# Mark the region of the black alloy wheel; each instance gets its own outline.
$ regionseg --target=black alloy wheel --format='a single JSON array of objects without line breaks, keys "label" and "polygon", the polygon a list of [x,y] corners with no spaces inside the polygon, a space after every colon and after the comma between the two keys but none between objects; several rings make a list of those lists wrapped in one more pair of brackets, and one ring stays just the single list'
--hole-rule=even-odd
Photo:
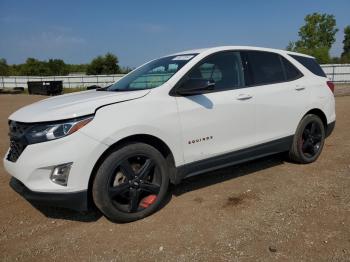
[{"label": "black alloy wheel", "polygon": [[325,125],[322,121],[319,116],[312,114],[308,114],[301,120],[297,128],[296,132],[294,136],[293,143],[289,151],[289,156],[292,161],[305,164],[314,162],[318,158],[322,151],[324,145],[325,139]]},{"label": "black alloy wheel", "polygon": [[154,203],[160,190],[160,187],[162,178],[156,168],[154,161],[148,157],[143,155],[137,155],[122,160],[116,168],[115,175],[111,177],[109,184],[109,190],[108,190],[110,199],[117,208],[124,212],[129,212],[131,213],[138,212],[148,207]]},{"label": "black alloy wheel", "polygon": [[302,140],[300,144],[301,145],[301,149],[305,157],[310,158],[314,157],[319,151],[321,147],[322,141],[322,133],[320,123],[316,121],[310,121],[305,127],[301,138]]},{"label": "black alloy wheel", "polygon": [[132,143],[121,148],[111,153],[104,161],[97,172],[92,188],[92,193],[94,202],[101,212],[111,220],[117,222],[129,222],[141,219],[155,212],[160,206],[166,196],[169,183],[168,170],[167,164],[162,154],[152,146],[142,143]]}]

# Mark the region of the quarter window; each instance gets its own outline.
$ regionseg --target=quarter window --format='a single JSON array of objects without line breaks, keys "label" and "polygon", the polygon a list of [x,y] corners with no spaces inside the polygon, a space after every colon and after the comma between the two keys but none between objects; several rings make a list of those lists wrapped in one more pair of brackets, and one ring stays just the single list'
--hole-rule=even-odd
[{"label": "quarter window", "polygon": [[322,77],[326,77],[326,75],[319,64],[318,64],[314,58],[307,57],[295,55],[289,55],[295,59],[304,66],[310,71],[314,74]]},{"label": "quarter window", "polygon": [[244,86],[244,79],[240,56],[239,52],[222,52],[210,56],[202,61],[193,68],[185,79],[201,79],[211,81],[215,83],[215,91],[220,90],[227,90],[232,89],[239,88]]}]

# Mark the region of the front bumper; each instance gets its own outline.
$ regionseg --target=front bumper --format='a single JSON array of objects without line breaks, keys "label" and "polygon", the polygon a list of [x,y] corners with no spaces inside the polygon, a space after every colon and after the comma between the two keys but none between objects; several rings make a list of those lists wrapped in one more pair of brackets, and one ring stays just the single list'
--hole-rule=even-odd
[{"label": "front bumper", "polygon": [[65,193],[52,193],[34,192],[29,189],[21,182],[17,178],[12,177],[10,181],[10,186],[19,194],[31,203],[34,204],[39,204],[51,206],[56,207],[61,207],[70,209],[78,211],[84,211],[88,210],[88,196],[87,189],[79,192]]},{"label": "front bumper", "polygon": [[[7,172],[16,180],[21,182],[11,186],[29,200],[33,200],[51,205],[71,208],[79,210],[87,209],[87,195],[90,177],[95,164],[99,158],[108,147],[105,145],[79,131],[69,136],[52,141],[29,145],[25,149],[15,163],[6,159],[7,153],[4,159],[4,166]],[[72,164],[69,174],[67,187],[54,183],[50,178],[52,171],[55,166],[71,162]]]},{"label": "front bumper", "polygon": [[[80,132],[77,132],[69,136],[52,141],[29,145],[24,150],[16,162],[12,162],[4,158],[4,167],[9,174],[22,182],[26,187],[35,192],[56,193],[76,192],[88,189],[89,180],[94,166],[99,158],[107,148],[107,146],[87,136]],[[63,164],[72,163],[67,186],[62,186],[51,181],[50,176],[54,167]]]}]

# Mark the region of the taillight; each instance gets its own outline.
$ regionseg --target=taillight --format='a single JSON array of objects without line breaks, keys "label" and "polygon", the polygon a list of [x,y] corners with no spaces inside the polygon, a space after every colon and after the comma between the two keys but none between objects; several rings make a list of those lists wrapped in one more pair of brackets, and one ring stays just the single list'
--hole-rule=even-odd
[{"label": "taillight", "polygon": [[331,81],[327,81],[327,85],[330,89],[332,92],[333,94],[334,92],[335,86],[333,82]]}]

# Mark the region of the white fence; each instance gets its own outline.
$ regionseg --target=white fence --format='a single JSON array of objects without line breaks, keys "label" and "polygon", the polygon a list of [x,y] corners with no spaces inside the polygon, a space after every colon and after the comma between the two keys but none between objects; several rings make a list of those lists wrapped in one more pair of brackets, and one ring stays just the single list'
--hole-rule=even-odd
[{"label": "white fence", "polygon": [[[93,85],[97,85],[102,87],[108,85],[117,81],[124,75],[119,74],[117,75],[90,75],[68,76],[50,76],[46,77],[34,76],[0,76],[0,88],[7,88],[22,87],[27,88],[27,81],[47,81],[58,80],[63,81],[63,87],[67,88],[84,87]],[[340,83],[350,83],[350,64],[324,64],[326,65],[321,65],[326,74],[328,78],[335,82]]]},{"label": "white fence", "polygon": [[90,75],[68,76],[42,76],[44,77],[38,76],[0,76],[0,88],[7,88],[22,87],[27,88],[27,81],[63,81],[63,87],[68,88],[85,87],[93,85],[97,85],[102,87],[113,83],[120,79],[124,75],[120,74],[115,75]]},{"label": "white fence", "polygon": [[327,75],[327,77],[333,81],[333,82],[344,83],[350,83],[350,64],[325,64],[320,66],[322,67],[322,68]]}]

